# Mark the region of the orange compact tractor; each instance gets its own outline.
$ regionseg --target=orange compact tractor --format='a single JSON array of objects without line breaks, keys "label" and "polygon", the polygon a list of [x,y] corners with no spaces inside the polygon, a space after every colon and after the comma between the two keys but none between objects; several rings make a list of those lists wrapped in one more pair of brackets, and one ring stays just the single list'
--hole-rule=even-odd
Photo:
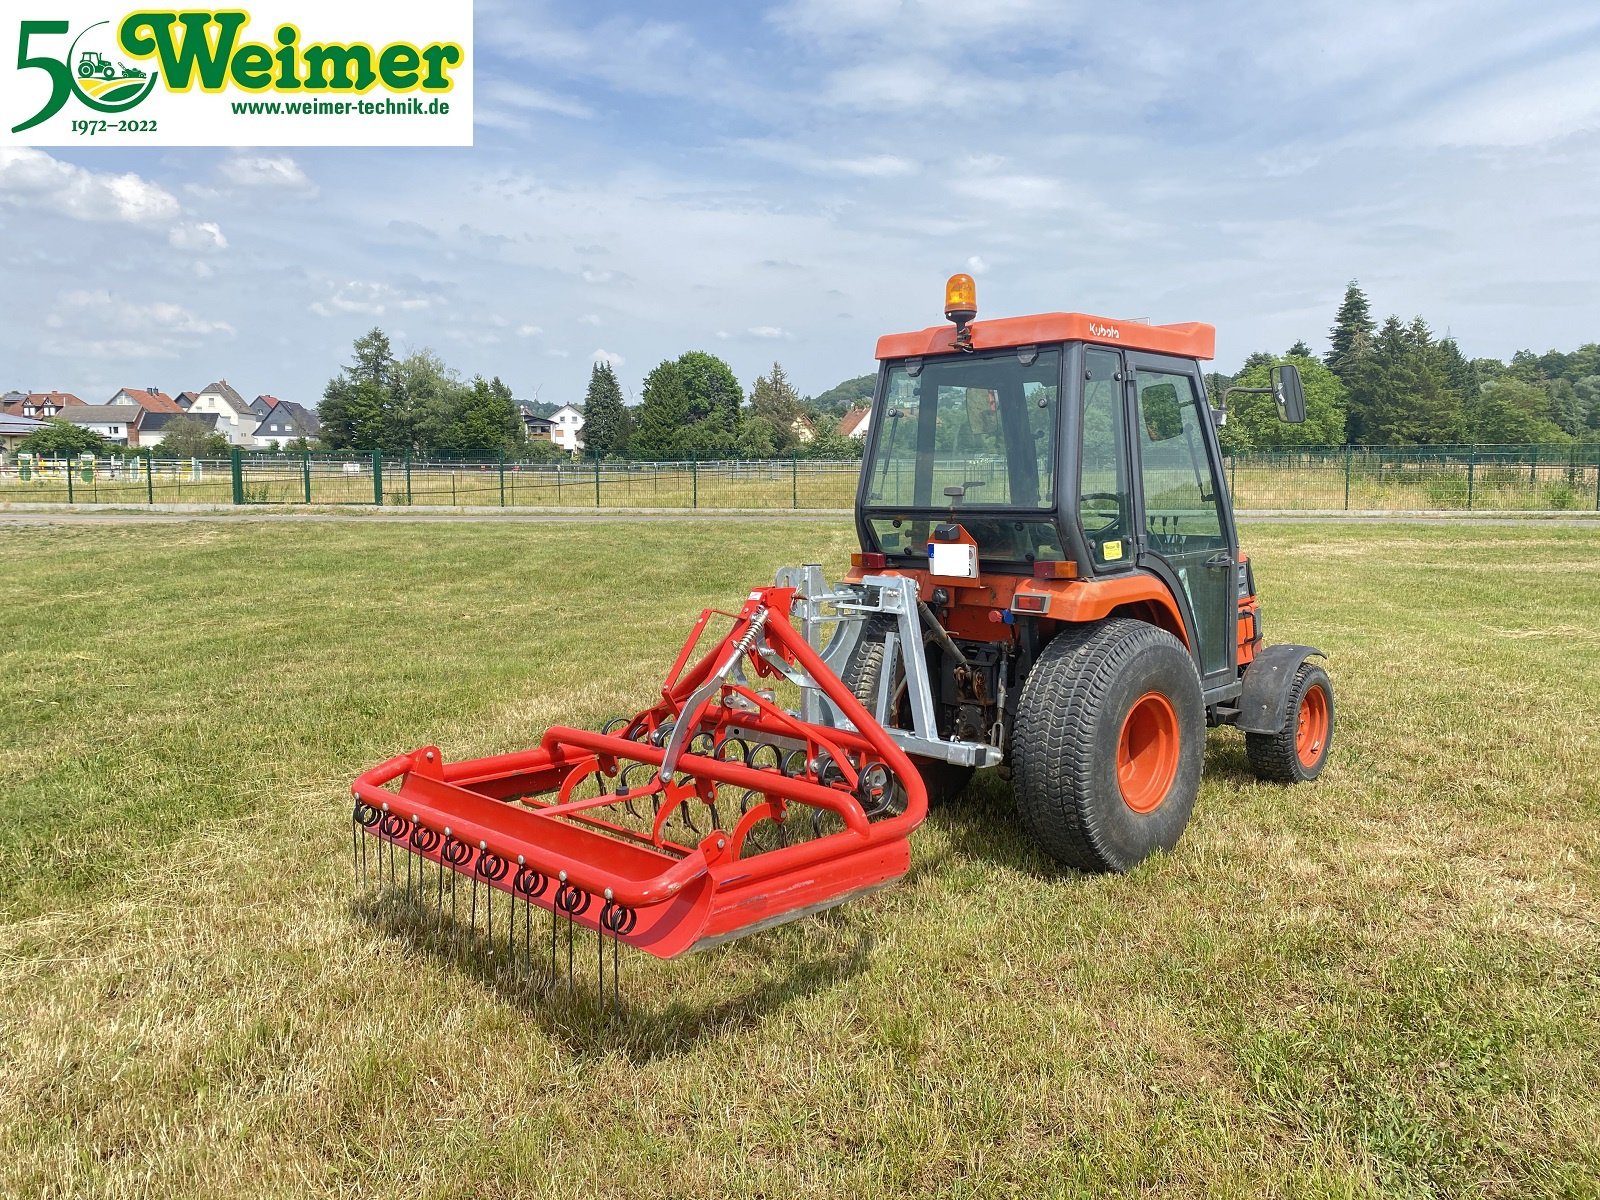
[{"label": "orange compact tractor", "polygon": [[[495,903],[509,950],[534,957],[536,909],[549,910],[549,956],[555,970],[563,920],[569,973],[574,926],[667,958],[814,912],[896,879],[910,867],[908,839],[931,803],[955,795],[979,767],[1008,771],[1022,823],[1052,858],[1083,871],[1123,871],[1178,842],[1195,804],[1208,726],[1237,725],[1258,776],[1293,784],[1321,773],[1335,725],[1332,686],[1312,646],[1264,644],[1251,564],[1241,551],[1200,364],[1213,356],[1214,330],[1205,324],[1153,325],[1064,312],[978,322],[973,280],[958,274],[947,286],[945,325],[879,339],[879,376],[855,508],[860,547],[843,582],[830,585],[819,566],[786,568],[729,614],[703,613],[653,706],[594,731],[555,727],[534,748],[489,759],[448,763],[433,746],[396,757],[356,781],[353,832],[358,874],[377,872],[424,898],[442,914],[447,903],[478,917],[480,886],[492,945]],[[1270,386],[1284,420],[1303,420],[1305,400],[1296,368],[1281,366]]]}]

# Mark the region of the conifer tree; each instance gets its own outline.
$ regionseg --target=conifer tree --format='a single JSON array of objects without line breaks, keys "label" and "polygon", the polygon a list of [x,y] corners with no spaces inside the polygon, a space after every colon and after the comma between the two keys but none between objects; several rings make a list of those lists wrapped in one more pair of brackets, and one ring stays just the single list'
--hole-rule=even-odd
[{"label": "conifer tree", "polygon": [[594,364],[585,397],[583,434],[587,452],[602,458],[623,456],[628,452],[631,423],[630,414],[624,405],[620,386],[610,363],[601,361]]}]

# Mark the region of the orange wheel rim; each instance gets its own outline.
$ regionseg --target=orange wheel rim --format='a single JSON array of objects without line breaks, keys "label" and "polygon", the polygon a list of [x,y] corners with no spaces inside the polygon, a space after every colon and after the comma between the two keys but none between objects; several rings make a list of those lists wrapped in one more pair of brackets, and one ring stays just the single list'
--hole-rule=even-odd
[{"label": "orange wheel rim", "polygon": [[1319,685],[1314,685],[1304,694],[1299,709],[1296,734],[1296,751],[1300,764],[1306,768],[1316,767],[1325,752],[1330,726],[1330,716],[1328,698],[1325,690]]},{"label": "orange wheel rim", "polygon": [[1170,701],[1159,692],[1149,692],[1138,699],[1128,713],[1119,736],[1117,754],[1118,783],[1123,801],[1132,811],[1142,814],[1152,812],[1165,800],[1176,774],[1179,759],[1180,737],[1177,715]]}]

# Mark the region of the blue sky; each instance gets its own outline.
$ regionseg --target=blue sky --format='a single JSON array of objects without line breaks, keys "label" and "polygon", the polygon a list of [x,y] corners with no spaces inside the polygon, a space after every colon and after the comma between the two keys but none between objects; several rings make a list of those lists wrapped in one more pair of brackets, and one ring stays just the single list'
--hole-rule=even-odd
[{"label": "blue sky", "polygon": [[938,322],[944,276],[972,270],[985,316],[1058,309],[1218,325],[1220,366],[1305,338],[1320,350],[1346,281],[1359,277],[1378,314],[1423,315],[1477,356],[1600,341],[1600,9],[1591,2],[1312,3],[1088,4],[1057,0],[788,0],[778,4],[554,5],[531,0],[479,0],[476,9],[478,135],[472,150],[0,151],[0,390],[62,388],[100,402],[122,385],[187,390],[225,376],[244,392],[314,402],[360,332],[379,324],[402,350],[430,347],[463,373],[499,374],[525,399],[578,400],[596,356],[611,358],[633,397],[653,364],[691,348],[723,355],[747,386],[777,358],[809,394],[869,369],[876,335]]}]

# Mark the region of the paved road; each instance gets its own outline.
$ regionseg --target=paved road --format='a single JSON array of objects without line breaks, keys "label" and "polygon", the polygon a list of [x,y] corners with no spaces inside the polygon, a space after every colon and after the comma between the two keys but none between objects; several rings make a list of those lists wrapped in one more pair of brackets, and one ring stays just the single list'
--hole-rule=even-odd
[{"label": "paved road", "polygon": [[[440,511],[433,512],[364,510],[359,512],[320,511],[292,512],[47,509],[36,510],[0,509],[0,527],[103,526],[131,526],[195,523],[276,523],[291,522],[393,524],[481,523],[518,524],[664,523],[685,522],[722,523],[810,523],[850,519],[850,509],[775,510],[678,510]],[[1321,523],[1364,525],[1510,526],[1529,527],[1585,527],[1600,531],[1600,516],[1510,516],[1477,514],[1273,512],[1269,513],[1238,513],[1241,525]]]}]

